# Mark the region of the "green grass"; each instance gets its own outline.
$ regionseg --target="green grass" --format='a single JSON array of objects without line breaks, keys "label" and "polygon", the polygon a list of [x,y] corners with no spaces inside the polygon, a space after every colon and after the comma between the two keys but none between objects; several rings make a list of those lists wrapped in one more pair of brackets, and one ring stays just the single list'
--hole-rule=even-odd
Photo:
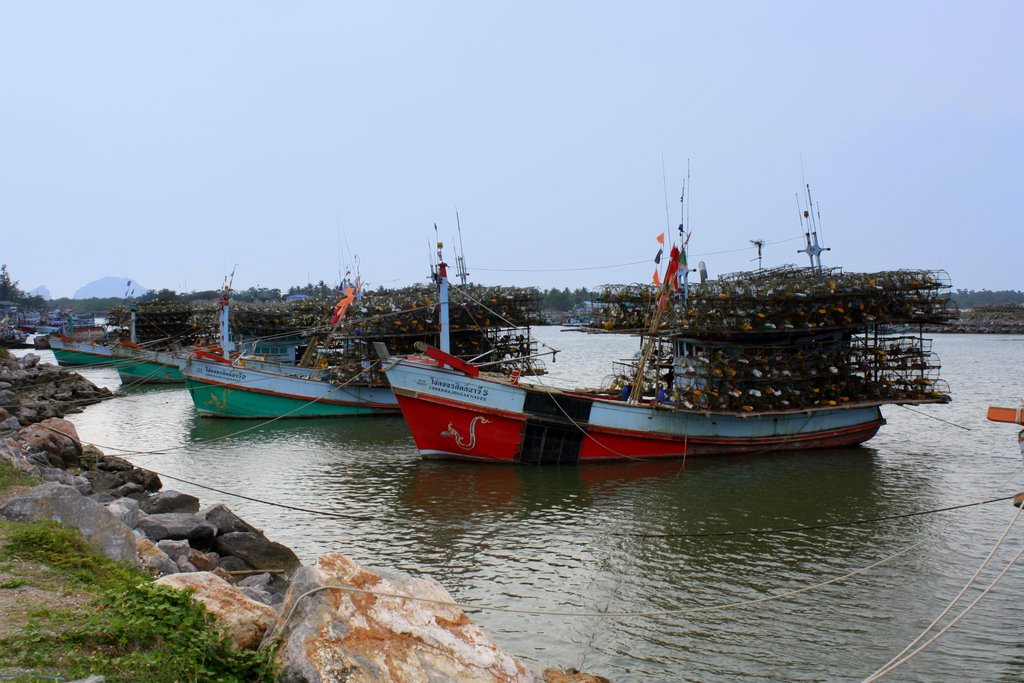
[{"label": "green grass", "polygon": [[13,464],[5,460],[0,462],[0,492],[15,486],[28,486],[40,483],[39,480],[28,476],[19,470],[15,468]]},{"label": "green grass", "polygon": [[272,652],[235,651],[202,605],[190,598],[190,593],[155,585],[146,574],[93,552],[77,532],[53,522],[5,523],[0,528],[0,559],[42,564],[67,585],[63,588],[89,596],[92,608],[74,610],[38,609],[30,614],[28,624],[13,636],[0,641],[0,672],[30,672],[41,680],[48,675],[76,678],[102,674],[110,681],[191,682],[195,683],[273,681]]}]

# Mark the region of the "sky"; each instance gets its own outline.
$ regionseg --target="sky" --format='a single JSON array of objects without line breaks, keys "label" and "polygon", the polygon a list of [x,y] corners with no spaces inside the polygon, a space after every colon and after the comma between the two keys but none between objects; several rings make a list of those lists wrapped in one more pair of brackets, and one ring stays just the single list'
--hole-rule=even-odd
[{"label": "sky", "polygon": [[436,225],[450,263],[460,238],[471,280],[482,284],[574,288],[651,281],[659,232],[678,242],[681,189],[686,180],[690,265],[705,261],[710,277],[758,266],[752,240],[764,240],[763,265],[806,264],[797,204],[808,183],[819,214],[825,264],[855,271],[921,268],[946,270],[955,289],[1024,289],[1020,195],[1024,154],[1024,2],[535,2],[215,2],[3,2],[0,7],[0,258],[24,290],[44,284],[58,298],[101,276],[130,277],[148,288],[186,291],[218,288],[233,270],[235,289],[338,281],[345,270],[357,268],[368,285],[392,287],[427,281]]}]

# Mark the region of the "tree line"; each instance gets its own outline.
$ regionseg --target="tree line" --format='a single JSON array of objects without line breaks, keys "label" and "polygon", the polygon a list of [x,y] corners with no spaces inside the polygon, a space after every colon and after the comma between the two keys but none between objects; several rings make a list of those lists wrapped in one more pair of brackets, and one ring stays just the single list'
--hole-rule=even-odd
[{"label": "tree line", "polygon": [[[26,310],[66,309],[103,315],[118,306],[126,305],[127,301],[124,297],[99,297],[76,299],[65,297],[47,300],[38,295],[30,295],[19,287],[19,283],[12,278],[5,264],[0,269],[0,301],[11,302]],[[299,295],[327,299],[340,295],[338,288],[322,281],[292,286],[285,290],[257,286],[231,292],[232,299],[238,301],[279,301],[288,296]],[[574,290],[553,288],[549,289],[527,288],[534,290],[540,299],[542,310],[556,312],[568,312],[580,307],[594,297],[595,293],[585,288],[578,288]],[[165,288],[150,291],[133,299],[137,301],[162,301],[213,300],[221,295],[221,290],[198,290],[185,293]]]},{"label": "tree line", "polygon": [[[12,278],[5,264],[0,269],[0,301],[8,301],[28,310],[67,309],[91,312],[102,315],[115,307],[127,304],[123,297],[78,299],[64,298],[46,300],[38,295],[30,295],[19,287],[19,283]],[[258,286],[232,292],[232,299],[239,301],[279,301],[289,295],[304,295],[317,298],[330,298],[339,295],[337,287],[322,281],[292,286],[286,291]],[[989,290],[957,289],[950,296],[960,310],[985,306],[1024,305],[1024,291],[1012,290]],[[566,287],[562,289],[554,288],[547,289],[531,288],[539,295],[542,310],[552,312],[569,312],[583,307],[586,303],[594,300],[596,292],[583,287],[572,290]],[[203,299],[212,300],[220,296],[220,290],[204,290],[182,293],[166,289],[152,290],[136,298],[137,301],[170,301]]]}]

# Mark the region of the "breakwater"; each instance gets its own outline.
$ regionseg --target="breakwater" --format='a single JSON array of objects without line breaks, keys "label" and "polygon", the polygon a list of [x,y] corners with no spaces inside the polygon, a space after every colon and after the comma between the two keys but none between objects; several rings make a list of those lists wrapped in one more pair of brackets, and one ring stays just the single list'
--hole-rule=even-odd
[{"label": "breakwater", "polygon": [[[164,489],[158,475],[82,442],[73,424],[58,415],[112,395],[72,373],[41,363],[31,354],[20,359],[0,359],[0,376],[10,379],[0,442],[0,462],[45,483],[0,492],[0,518],[25,522],[49,518],[78,529],[90,544],[107,556],[147,572],[161,585],[190,589],[214,616],[238,649],[271,649],[283,681],[374,680],[451,680],[543,682],[602,681],[600,677],[542,667],[519,659],[496,644],[435,580],[368,568],[339,553],[322,554],[312,565],[303,565],[291,549],[274,541],[223,505],[201,506],[198,497]],[[0,621],[8,624],[24,622],[25,603],[0,600]],[[58,386],[51,406],[37,388],[40,384]]]},{"label": "breakwater", "polygon": [[1024,307],[1012,305],[981,307],[962,311],[958,317],[941,326],[925,326],[924,331],[929,334],[938,332],[968,334],[1001,334],[1020,335],[1024,334]]}]

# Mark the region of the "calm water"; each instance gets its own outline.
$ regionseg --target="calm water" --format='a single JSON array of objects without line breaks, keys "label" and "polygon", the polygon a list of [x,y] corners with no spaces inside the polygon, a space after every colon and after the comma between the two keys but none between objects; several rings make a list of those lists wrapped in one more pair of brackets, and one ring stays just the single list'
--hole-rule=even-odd
[{"label": "calm water", "polygon": [[[508,650],[546,665],[574,666],[621,681],[862,680],[895,655],[930,623],[975,573],[1017,511],[1008,502],[884,522],[799,532],[700,538],[686,534],[781,528],[916,512],[1006,495],[1024,488],[1015,426],[985,421],[988,405],[1014,405],[1024,397],[1024,337],[937,335],[934,343],[955,400],[948,406],[884,409],[888,423],[866,448],[655,464],[635,463],[544,469],[420,461],[401,417],[268,423],[197,418],[184,388],[137,389],[73,417],[83,439],[158,472],[261,499],[331,512],[331,517],[271,507],[165,479],[165,486],[196,494],[206,503],[223,502],[310,562],[321,552],[343,551],[365,564],[434,577],[462,604],[543,612],[539,615],[482,610],[472,616]],[[901,681],[974,680],[1024,680],[1024,635],[1018,610],[1024,596],[1024,566],[1014,566],[984,600],[940,640],[889,677]],[[632,355],[637,341],[540,328],[537,337],[563,350],[544,383],[563,386],[597,385],[611,370],[610,361]],[[1023,546],[1016,526],[964,604],[978,595]],[[734,607],[726,606],[812,586],[866,568],[922,541],[903,556],[844,580],[783,599]],[[89,369],[83,373],[106,386],[120,386],[115,372]],[[576,616],[603,612],[627,613],[631,616]],[[928,414],[967,427],[969,431],[929,418]]]}]

